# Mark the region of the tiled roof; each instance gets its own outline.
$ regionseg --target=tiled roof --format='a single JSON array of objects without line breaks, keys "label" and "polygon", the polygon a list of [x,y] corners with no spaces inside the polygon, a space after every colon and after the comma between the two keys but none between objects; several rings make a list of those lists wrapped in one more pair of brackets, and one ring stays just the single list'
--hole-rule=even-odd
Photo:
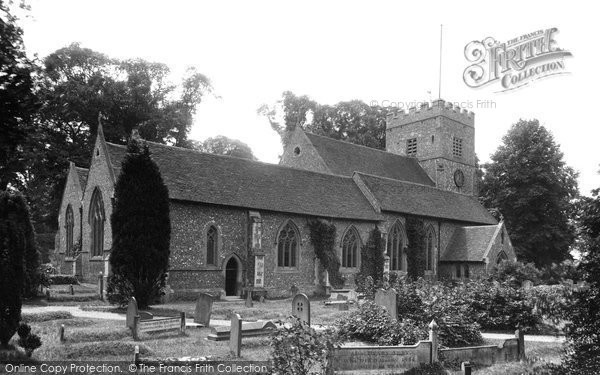
[{"label": "tiled roof", "polygon": [[429,178],[427,174],[419,164],[416,158],[407,157],[372,148],[337,140],[330,138],[309,133],[305,133],[332,173],[346,176],[350,176],[355,172],[360,172],[372,175],[427,185],[434,186],[434,182]]},{"label": "tiled roof", "polygon": [[436,218],[440,218],[463,222],[479,224],[496,224],[497,222],[489,212],[473,197],[466,195],[443,190],[434,187],[401,181],[358,173],[358,175],[379,203],[381,210]]},{"label": "tiled roof", "polygon": [[84,190],[85,190],[85,188],[88,176],[89,170],[89,169],[78,167],[76,167],[75,166],[78,177],[81,189]]},{"label": "tiled roof", "polygon": [[460,227],[456,229],[445,251],[441,256],[441,261],[483,261],[488,247],[499,225],[488,225],[486,226]]},{"label": "tiled roof", "polygon": [[[152,157],[158,165],[168,190],[171,199],[212,204],[294,213],[315,216],[380,221],[380,215],[376,213],[351,178],[313,172],[227,156],[210,154],[148,142]],[[116,177],[120,172],[120,165],[126,153],[125,146],[106,143]]]}]

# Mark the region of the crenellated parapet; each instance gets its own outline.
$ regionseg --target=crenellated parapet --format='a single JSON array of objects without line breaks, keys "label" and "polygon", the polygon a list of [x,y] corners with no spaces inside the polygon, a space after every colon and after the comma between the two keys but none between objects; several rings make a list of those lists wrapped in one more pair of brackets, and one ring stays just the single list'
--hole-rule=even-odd
[{"label": "crenellated parapet", "polygon": [[419,107],[413,107],[406,111],[400,109],[397,111],[389,113],[387,119],[387,130],[400,126],[409,124],[439,116],[443,116],[469,126],[474,127],[474,119],[475,115],[472,111],[468,111],[451,102],[447,102],[441,99],[436,99],[431,104],[426,102],[421,104]]}]

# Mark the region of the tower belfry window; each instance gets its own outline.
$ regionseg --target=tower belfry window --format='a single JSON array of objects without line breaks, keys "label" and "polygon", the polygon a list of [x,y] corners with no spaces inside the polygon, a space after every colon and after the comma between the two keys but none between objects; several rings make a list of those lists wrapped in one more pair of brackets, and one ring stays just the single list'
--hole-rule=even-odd
[{"label": "tower belfry window", "polygon": [[463,154],[463,138],[453,137],[453,156],[457,158],[462,158]]},{"label": "tower belfry window", "polygon": [[416,157],[417,153],[417,138],[412,138],[407,140],[406,149],[406,155],[410,157]]}]

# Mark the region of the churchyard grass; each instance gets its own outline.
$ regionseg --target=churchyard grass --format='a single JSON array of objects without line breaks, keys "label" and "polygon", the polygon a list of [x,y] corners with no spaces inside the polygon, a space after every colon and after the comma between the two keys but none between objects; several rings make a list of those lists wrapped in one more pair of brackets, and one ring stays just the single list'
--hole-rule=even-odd
[{"label": "churchyard grass", "polygon": [[[278,300],[267,300],[263,303],[254,301],[253,307],[245,307],[244,301],[230,302],[217,302],[213,304],[211,319],[216,320],[229,320],[232,313],[239,313],[243,319],[254,320],[284,320],[291,315],[291,298]],[[311,300],[311,324],[332,324],[337,319],[346,315],[347,311],[339,311],[337,307],[326,307],[323,300]],[[157,316],[176,316],[181,312],[185,312],[187,318],[193,318],[195,311],[195,301],[179,301],[165,304],[153,305],[148,311]],[[124,313],[126,309],[120,309],[112,307],[86,303],[83,307],[84,310],[95,311],[107,311]],[[351,311],[355,307],[351,307]]]},{"label": "churchyard grass", "polygon": [[[209,341],[205,339],[210,332],[210,328],[188,328],[184,337],[175,332],[170,332],[140,335],[141,341],[134,341],[130,330],[124,327],[124,321],[107,320],[72,317],[65,319],[47,320],[43,318],[39,318],[31,322],[32,331],[40,335],[43,345],[34,353],[33,360],[132,360],[135,346],[139,345],[142,357],[202,357],[209,356],[215,359],[231,359],[227,341],[219,342]],[[268,337],[258,337],[256,338],[244,338],[242,345],[242,358],[257,360],[267,360],[270,354]],[[61,325],[65,326],[65,342],[59,342],[58,332]]]},{"label": "churchyard grass", "polygon": [[[498,364],[488,367],[476,368],[472,374],[487,375],[519,375],[525,373],[536,373],[535,371],[545,363],[559,364],[561,360],[562,350],[562,344],[557,342],[537,342],[527,341],[525,345],[527,360],[520,362],[515,362]],[[502,340],[486,340],[486,344],[501,344]]]}]

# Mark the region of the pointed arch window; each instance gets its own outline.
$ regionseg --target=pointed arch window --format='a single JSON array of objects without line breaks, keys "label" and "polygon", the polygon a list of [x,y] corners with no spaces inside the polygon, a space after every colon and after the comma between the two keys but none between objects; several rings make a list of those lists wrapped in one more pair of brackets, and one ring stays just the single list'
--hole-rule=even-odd
[{"label": "pointed arch window", "polygon": [[102,256],[103,252],[104,238],[104,230],[105,216],[103,200],[101,191],[96,187],[93,193],[90,205],[89,222],[91,229],[91,252],[92,256]]},{"label": "pointed arch window", "polygon": [[405,259],[403,255],[403,250],[405,246],[405,234],[404,229],[399,222],[396,222],[390,231],[388,235],[387,248],[387,254],[390,259],[390,270],[394,271],[401,270],[406,270]]},{"label": "pointed arch window", "polygon": [[498,255],[496,263],[497,264],[501,263],[503,261],[508,260],[508,257],[504,251],[501,251]]},{"label": "pointed arch window", "polygon": [[360,239],[359,235],[357,231],[354,227],[347,230],[342,241],[342,267],[351,268],[355,268],[359,266],[358,261],[360,245]]},{"label": "pointed arch window", "polygon": [[426,233],[425,252],[425,260],[426,270],[430,271],[434,271],[435,255],[435,249],[436,237],[433,228],[429,227]]},{"label": "pointed arch window", "polygon": [[67,207],[65,215],[65,221],[66,243],[66,256],[71,258],[74,254],[74,220],[73,209],[70,203]]},{"label": "pointed arch window", "polygon": [[278,267],[289,268],[296,268],[298,263],[299,243],[300,243],[297,228],[289,221],[280,231],[277,238],[278,258]]},{"label": "pointed arch window", "polygon": [[206,234],[206,265],[216,265],[217,259],[217,255],[218,233],[216,226],[211,225],[208,230]]}]

